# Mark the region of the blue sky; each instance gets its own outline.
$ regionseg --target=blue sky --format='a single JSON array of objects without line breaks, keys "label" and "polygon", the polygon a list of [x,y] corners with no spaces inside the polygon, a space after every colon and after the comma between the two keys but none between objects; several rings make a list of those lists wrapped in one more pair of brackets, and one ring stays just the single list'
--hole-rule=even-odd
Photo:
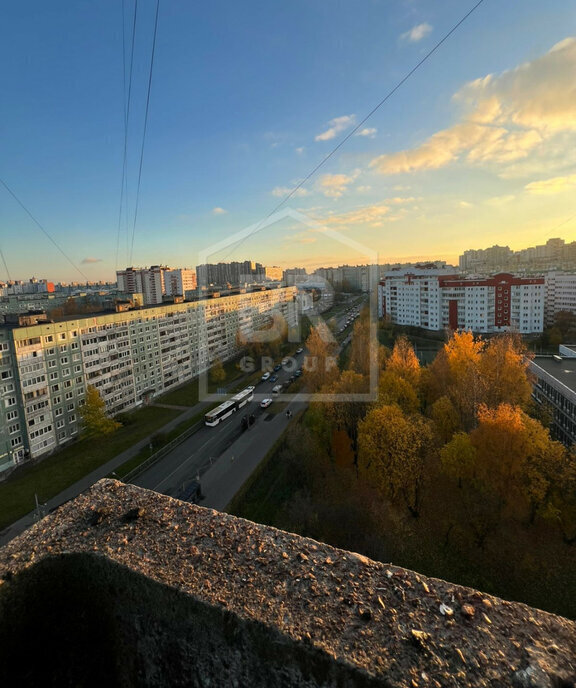
[{"label": "blue sky", "polygon": [[[0,176],[89,279],[112,279],[116,267],[159,263],[194,267],[202,250],[214,260],[250,259],[287,266],[363,261],[363,256],[320,230],[286,220],[212,256],[208,247],[263,219],[295,183],[302,179],[475,3],[450,0],[293,0],[287,3],[161,1],[138,219],[132,253],[130,247],[155,6],[153,0],[139,0],[128,140],[127,199],[118,236],[124,133],[123,25],[129,43],[134,2],[125,0],[124,24],[121,1],[25,0],[5,7],[0,32]],[[453,260],[462,250],[500,243],[516,248],[543,242],[557,233],[570,241],[576,239],[576,220],[567,223],[555,234],[552,229],[576,213],[576,40],[576,6],[569,0],[506,2],[485,1],[468,20],[364,126],[363,135],[353,136],[288,205],[378,253],[380,261],[437,257]],[[4,189],[0,187],[1,246],[12,278],[45,277],[54,280],[82,280],[80,272],[63,258]],[[8,278],[0,265],[0,279]]]}]

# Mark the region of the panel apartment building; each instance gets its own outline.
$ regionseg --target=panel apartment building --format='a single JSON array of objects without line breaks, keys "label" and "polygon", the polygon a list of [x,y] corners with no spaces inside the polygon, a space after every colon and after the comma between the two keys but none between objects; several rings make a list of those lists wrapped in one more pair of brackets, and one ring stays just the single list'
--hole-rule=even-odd
[{"label": "panel apartment building", "polygon": [[162,304],[164,296],[184,296],[187,291],[196,289],[196,275],[193,270],[180,268],[176,269],[165,266],[156,265],[149,268],[139,268],[129,267],[116,272],[118,290],[128,294],[142,293],[144,306]]},{"label": "panel apartment building", "polygon": [[379,283],[378,290],[379,316],[389,318],[397,324],[420,327],[432,330],[450,329],[455,330],[463,329],[481,333],[495,333],[513,330],[524,334],[542,332],[543,326],[545,291],[544,278],[520,278],[504,272],[488,278],[463,278],[456,274],[451,274],[448,267],[435,268],[427,265],[389,271]]},{"label": "panel apartment building", "polygon": [[86,316],[55,322],[40,321],[32,315],[15,317],[0,327],[0,473],[24,461],[50,452],[74,438],[79,430],[79,407],[83,402],[87,385],[91,384],[98,389],[109,413],[114,414],[134,408],[151,398],[206,371],[217,357],[226,361],[238,352],[238,331],[246,335],[267,325],[273,316],[284,318],[290,327],[297,325],[296,288],[277,288],[127,311]]}]

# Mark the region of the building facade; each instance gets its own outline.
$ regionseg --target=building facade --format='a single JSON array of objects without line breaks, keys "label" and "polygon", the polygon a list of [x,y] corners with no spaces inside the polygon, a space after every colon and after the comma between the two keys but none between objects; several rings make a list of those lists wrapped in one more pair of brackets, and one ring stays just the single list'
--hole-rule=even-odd
[{"label": "building facade", "polygon": [[533,389],[533,397],[538,404],[544,404],[552,411],[553,419],[551,430],[551,435],[570,448],[576,441],[576,350],[572,347],[560,346],[560,356],[536,356],[529,364],[529,368],[534,376]]},{"label": "building facade", "polygon": [[297,325],[296,288],[280,288],[255,291],[228,296],[50,322],[29,319],[0,325],[0,472],[28,459],[48,453],[72,440],[79,433],[79,411],[88,383],[97,388],[111,415],[135,408],[151,398],[206,371],[216,358],[229,359],[239,352],[239,331],[246,339],[252,332],[268,325],[272,316],[284,318],[290,328]]},{"label": "building facade", "polygon": [[546,290],[545,313],[545,323],[547,327],[553,324],[557,313],[561,311],[567,311],[576,314],[576,274],[572,273],[560,272],[548,272],[545,278]]},{"label": "building facade", "polygon": [[545,287],[543,278],[523,278],[504,273],[481,279],[465,278],[449,273],[449,268],[420,268],[416,267],[386,273],[384,279],[379,282],[378,292],[379,315],[401,325],[414,326],[432,330],[450,329],[455,330],[463,329],[481,333],[494,333],[514,330],[524,334],[541,332],[543,328]]}]

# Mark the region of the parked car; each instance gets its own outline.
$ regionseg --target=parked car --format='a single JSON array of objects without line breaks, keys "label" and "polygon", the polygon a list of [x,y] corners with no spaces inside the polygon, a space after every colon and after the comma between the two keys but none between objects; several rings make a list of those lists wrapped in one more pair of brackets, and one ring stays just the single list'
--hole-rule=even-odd
[{"label": "parked car", "polygon": [[272,375],[269,380],[269,381],[273,383],[277,381],[278,380],[278,376],[276,375]]},{"label": "parked car", "polygon": [[281,362],[281,365],[284,366],[288,364],[290,359],[288,358],[283,358]]},{"label": "parked car", "polygon": [[282,391],[283,387],[281,384],[274,386],[272,390],[273,394],[278,394]]},{"label": "parked car", "polygon": [[274,371],[276,372],[281,370],[282,366],[281,364],[278,364],[274,366]]},{"label": "parked car", "polygon": [[295,377],[300,377],[302,374],[302,369],[298,369],[295,373]]},{"label": "parked car", "polygon": [[267,398],[263,400],[262,400],[260,404],[260,407],[263,408],[267,408],[271,405],[273,400],[271,398]]},{"label": "parked car", "polygon": [[266,381],[270,378],[271,374],[268,372],[267,372],[263,374],[261,378],[261,381],[265,382]]},{"label": "parked car", "polygon": [[298,355],[302,353],[305,350],[301,347],[299,347],[296,351],[295,353]]}]

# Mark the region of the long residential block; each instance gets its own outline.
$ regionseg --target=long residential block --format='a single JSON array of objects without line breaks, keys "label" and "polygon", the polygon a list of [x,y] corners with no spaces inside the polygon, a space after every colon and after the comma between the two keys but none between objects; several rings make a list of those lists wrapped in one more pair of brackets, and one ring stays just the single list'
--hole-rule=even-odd
[{"label": "long residential block", "polygon": [[217,357],[225,361],[239,352],[239,332],[245,337],[282,317],[290,328],[297,324],[296,288],[291,287],[256,291],[194,301],[69,319],[56,322],[38,321],[26,316],[0,326],[0,473],[28,459],[46,454],[71,441],[79,433],[79,407],[83,404],[87,384],[97,388],[111,415],[135,408],[167,390],[191,379],[208,369]]}]

